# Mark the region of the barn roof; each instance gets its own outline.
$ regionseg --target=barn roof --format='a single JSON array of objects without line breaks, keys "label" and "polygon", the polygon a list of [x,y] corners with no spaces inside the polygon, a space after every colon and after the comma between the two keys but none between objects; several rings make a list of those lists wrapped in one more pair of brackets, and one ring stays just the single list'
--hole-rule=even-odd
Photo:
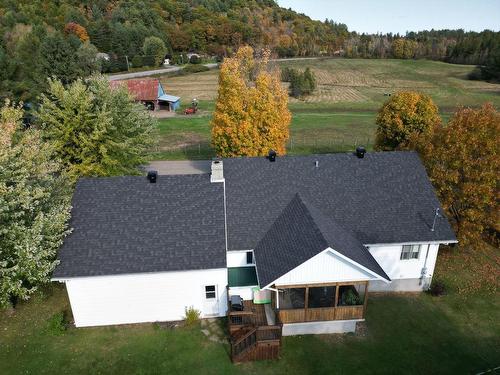
[{"label": "barn roof", "polygon": [[165,101],[174,103],[180,100],[180,97],[179,97],[172,95],[166,94],[162,94],[158,99],[162,101]]},{"label": "barn roof", "polygon": [[111,81],[110,84],[112,88],[123,86],[127,87],[128,90],[131,94],[136,100],[147,101],[153,101],[158,99],[160,81],[157,79],[153,79],[149,78],[147,79],[139,79],[121,80]]}]

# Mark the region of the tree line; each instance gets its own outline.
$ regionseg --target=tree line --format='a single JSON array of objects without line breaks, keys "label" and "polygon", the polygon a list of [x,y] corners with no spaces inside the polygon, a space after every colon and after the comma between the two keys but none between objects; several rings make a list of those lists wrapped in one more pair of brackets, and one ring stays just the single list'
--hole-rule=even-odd
[{"label": "tree line", "polygon": [[[100,0],[76,2],[71,0],[48,1],[38,0],[10,0],[0,3],[0,98],[11,97],[30,101],[47,87],[46,76],[56,77],[66,82],[73,81],[76,77],[89,75],[91,71],[101,70],[109,72],[126,70],[129,65],[156,65],[162,62],[165,54],[170,54],[175,62],[184,62],[183,53],[196,52],[220,58],[233,55],[241,45],[250,45],[256,50],[268,48],[279,57],[312,56],[338,56],[369,58],[427,58],[455,63],[476,64],[483,67],[477,78],[498,79],[500,48],[500,33],[489,31],[479,33],[450,30],[410,32],[405,35],[393,34],[361,34],[349,31],[346,25],[327,19],[323,22],[313,20],[290,9],[284,9],[271,0],[148,0]],[[98,52],[108,54],[109,58],[96,58]]]}]

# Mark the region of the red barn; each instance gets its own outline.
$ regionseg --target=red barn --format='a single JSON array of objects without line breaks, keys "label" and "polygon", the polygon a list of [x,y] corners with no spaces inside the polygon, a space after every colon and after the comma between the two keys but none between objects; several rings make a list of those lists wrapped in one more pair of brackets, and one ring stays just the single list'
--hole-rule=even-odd
[{"label": "red barn", "polygon": [[174,111],[180,106],[180,97],[169,95],[165,93],[160,80],[147,78],[145,79],[141,79],[121,80],[111,81],[110,84],[112,88],[126,86],[129,91],[136,101],[143,103],[148,109],[155,110],[165,110]]}]

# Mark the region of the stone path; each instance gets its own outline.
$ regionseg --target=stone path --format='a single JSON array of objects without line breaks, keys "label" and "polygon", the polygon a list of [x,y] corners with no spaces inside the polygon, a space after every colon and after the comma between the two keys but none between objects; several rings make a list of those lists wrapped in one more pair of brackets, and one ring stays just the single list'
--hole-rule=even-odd
[{"label": "stone path", "polygon": [[225,333],[222,328],[220,319],[210,318],[212,319],[201,319],[201,327],[202,327],[201,331],[210,341],[223,344],[227,342],[227,338]]}]

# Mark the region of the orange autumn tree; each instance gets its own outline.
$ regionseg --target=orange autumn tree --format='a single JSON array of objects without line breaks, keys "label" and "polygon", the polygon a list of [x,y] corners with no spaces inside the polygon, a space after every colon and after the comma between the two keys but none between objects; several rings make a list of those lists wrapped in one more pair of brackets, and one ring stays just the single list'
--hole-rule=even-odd
[{"label": "orange autumn tree", "polygon": [[481,109],[461,108],[457,110],[446,126],[441,125],[436,127],[433,133],[422,137],[417,142],[417,148],[423,159],[430,177],[444,207],[448,212],[458,234],[459,240],[464,244],[475,244],[488,229],[500,230],[499,218],[500,208],[499,204],[500,148],[500,113],[490,104],[485,104]]},{"label": "orange autumn tree", "polygon": [[379,111],[376,120],[377,127],[375,148],[378,150],[385,150],[404,149],[408,148],[411,141],[415,136],[428,133],[436,126],[440,125],[441,121],[437,107],[429,96],[421,93],[408,91],[403,91],[395,94],[385,103]]},{"label": "orange autumn tree", "polygon": [[225,59],[220,70],[218,94],[215,109],[211,123],[212,131],[212,142],[218,156],[224,157],[241,156],[264,156],[272,149],[281,155],[286,154],[286,142],[289,137],[289,126],[291,119],[291,114],[288,108],[288,95],[286,91],[281,85],[278,71],[269,68],[269,52],[265,51],[261,59],[255,59],[253,49],[247,46],[240,48],[234,57]]},{"label": "orange autumn tree", "polygon": [[67,34],[73,34],[75,35],[83,42],[89,41],[89,36],[86,29],[84,27],[77,23],[73,22],[70,22],[66,24],[64,28],[64,32]]}]

